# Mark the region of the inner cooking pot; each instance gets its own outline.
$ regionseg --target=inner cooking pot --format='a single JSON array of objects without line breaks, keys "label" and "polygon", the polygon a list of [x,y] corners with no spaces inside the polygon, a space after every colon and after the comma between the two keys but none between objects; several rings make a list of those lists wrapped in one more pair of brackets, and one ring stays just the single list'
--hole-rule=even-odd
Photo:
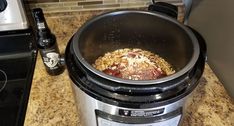
[{"label": "inner cooking pot", "polygon": [[[96,17],[84,24],[80,29],[74,36],[72,40],[73,49],[76,56],[81,64],[87,69],[97,75],[104,78],[112,81],[119,82],[127,84],[155,84],[171,80],[181,76],[185,74],[192,69],[198,59],[199,53],[200,52],[198,43],[196,38],[193,34],[189,29],[178,22],[174,19],[157,13],[142,11],[118,11],[104,14]],[[102,56],[106,53],[119,49],[123,49],[124,48],[138,48],[149,51],[153,53],[157,54],[163,58],[172,65],[176,72],[176,73],[169,76],[154,80],[143,80],[137,81],[131,80],[127,80],[111,76],[99,71],[95,69],[92,65],[98,57]]]}]

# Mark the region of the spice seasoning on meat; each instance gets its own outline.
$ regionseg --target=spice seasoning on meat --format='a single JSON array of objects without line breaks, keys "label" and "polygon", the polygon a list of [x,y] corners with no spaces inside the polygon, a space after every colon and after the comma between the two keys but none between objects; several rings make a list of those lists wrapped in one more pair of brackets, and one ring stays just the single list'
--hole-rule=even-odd
[{"label": "spice seasoning on meat", "polygon": [[125,79],[136,80],[151,80],[161,78],[172,74],[176,72],[175,71],[169,63],[159,56],[151,52],[136,48],[133,49],[127,48],[123,49],[119,49],[112,52],[108,52],[102,56],[97,59],[93,65],[94,68],[107,74],[113,76]]}]

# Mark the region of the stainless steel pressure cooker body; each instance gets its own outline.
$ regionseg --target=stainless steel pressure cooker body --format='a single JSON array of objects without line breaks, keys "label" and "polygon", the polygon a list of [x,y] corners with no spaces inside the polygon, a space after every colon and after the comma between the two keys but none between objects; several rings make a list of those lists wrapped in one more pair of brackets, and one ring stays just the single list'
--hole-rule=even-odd
[{"label": "stainless steel pressure cooker body", "polygon": [[[90,20],[82,26],[78,32],[74,34],[67,46],[65,58],[69,75],[72,81],[72,85],[75,96],[77,107],[81,117],[80,121],[83,126],[174,126],[179,125],[182,119],[184,106],[187,97],[196,87],[204,69],[206,51],[205,44],[196,38],[200,35],[189,28],[181,24],[174,19],[159,13],[144,11],[138,11],[128,10],[126,11],[116,11],[103,14]],[[158,54],[172,64],[176,71],[175,74],[155,80],[141,80],[139,81],[122,79],[105,74],[92,67],[92,65],[96,59],[104,54],[122,48],[138,48]]]}]

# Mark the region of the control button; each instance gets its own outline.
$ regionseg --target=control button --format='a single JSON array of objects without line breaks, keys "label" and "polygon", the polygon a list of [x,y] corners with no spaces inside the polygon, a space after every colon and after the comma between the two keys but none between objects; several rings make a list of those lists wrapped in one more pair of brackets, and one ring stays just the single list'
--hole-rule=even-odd
[{"label": "control button", "polygon": [[7,1],[5,0],[0,0],[0,12],[4,11],[6,9],[7,5]]}]

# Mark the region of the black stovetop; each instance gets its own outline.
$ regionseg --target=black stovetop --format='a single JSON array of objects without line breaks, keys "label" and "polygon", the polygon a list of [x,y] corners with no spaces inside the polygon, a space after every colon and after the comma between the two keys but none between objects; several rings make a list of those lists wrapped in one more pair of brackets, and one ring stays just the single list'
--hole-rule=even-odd
[{"label": "black stovetop", "polygon": [[5,88],[0,94],[0,125],[3,126],[13,126],[19,123],[21,123],[19,119],[22,115],[22,110],[20,109],[23,109],[25,105],[26,100],[23,100],[25,96],[24,97],[24,93],[26,90],[27,80],[25,79],[21,79],[23,80],[18,80],[7,82],[7,84]]},{"label": "black stovetop", "polygon": [[[1,69],[6,72],[7,76],[8,74],[8,79],[6,84],[3,90],[1,90],[0,95],[0,126],[21,126],[23,125],[26,111],[30,89],[31,85],[35,59],[34,57],[22,57],[18,59],[12,59],[8,60],[5,62],[0,60],[1,61],[0,68]],[[0,81],[0,86],[2,87],[5,81],[4,77],[1,77],[3,81]],[[10,70],[9,71],[8,66],[14,68]],[[33,52],[32,55],[34,55]]]},{"label": "black stovetop", "polygon": [[[3,38],[0,34],[0,39],[0,44],[1,48],[8,48],[6,51],[2,52],[0,50],[0,126],[23,126],[30,91],[35,64],[36,58],[36,51],[31,44],[34,42],[33,36],[29,33],[24,31],[19,34],[17,32],[16,36],[20,35],[22,37],[18,37],[17,41],[15,41],[14,45],[11,43],[14,43],[10,41],[15,39],[11,39],[13,35],[9,36],[8,35],[9,39],[1,39]],[[24,46],[25,48],[26,49],[20,48],[16,45],[21,43],[20,40],[29,43],[28,46]],[[7,80],[5,86],[5,82],[6,78],[5,75],[7,75]],[[1,41],[1,40],[5,40],[9,42],[5,42]],[[5,74],[2,73],[4,72]]]}]

